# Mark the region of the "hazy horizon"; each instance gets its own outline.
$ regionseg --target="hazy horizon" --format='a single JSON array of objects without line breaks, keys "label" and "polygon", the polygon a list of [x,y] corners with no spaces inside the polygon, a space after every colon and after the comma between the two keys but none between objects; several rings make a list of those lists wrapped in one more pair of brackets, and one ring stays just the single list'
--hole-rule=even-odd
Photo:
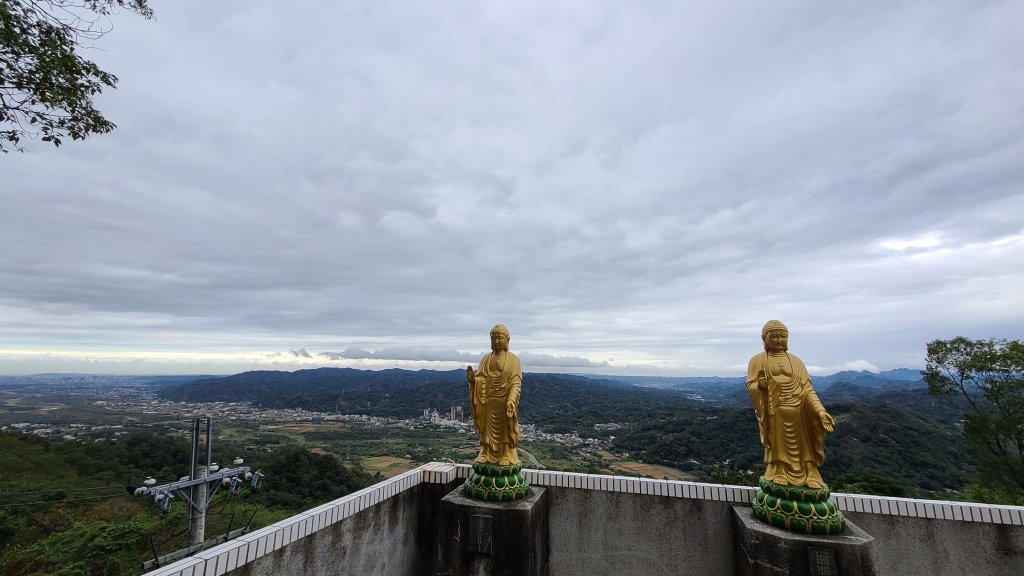
[{"label": "hazy horizon", "polygon": [[[263,368],[256,370],[245,370],[238,372],[210,373],[191,372],[179,373],[141,373],[63,372],[7,373],[0,373],[0,377],[21,377],[34,376],[43,377],[86,376],[135,377],[143,378],[150,377],[217,377],[230,376],[252,371],[272,371],[293,372],[301,370],[312,370],[320,368],[342,368],[335,366],[311,366],[297,369],[277,369]],[[524,366],[523,370],[525,374],[534,373],[556,373],[580,376],[609,377],[692,378],[729,378],[742,377],[746,374],[715,374],[685,375],[628,373],[600,373],[580,371],[530,369]],[[920,370],[915,368],[902,367],[885,370],[847,369],[831,372],[823,372],[817,368],[808,366],[811,377],[831,376],[838,373],[847,371],[879,374],[902,370]],[[445,367],[403,368],[399,367],[353,368],[359,370],[380,370],[397,369],[414,371],[419,370],[448,371],[460,370],[464,366]]]}]

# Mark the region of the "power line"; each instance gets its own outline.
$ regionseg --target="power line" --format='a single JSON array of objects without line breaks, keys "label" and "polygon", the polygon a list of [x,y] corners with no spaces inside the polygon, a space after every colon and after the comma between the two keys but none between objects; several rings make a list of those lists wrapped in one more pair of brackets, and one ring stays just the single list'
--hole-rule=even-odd
[{"label": "power line", "polygon": [[90,500],[105,499],[119,497],[129,497],[130,495],[121,493],[123,494],[117,494],[98,496],[61,500],[39,501],[32,502],[5,504],[0,504],[0,508],[6,508],[20,506],[26,506],[42,504],[58,504]]},{"label": "power line", "polygon": [[20,495],[35,494],[60,491],[60,492],[92,491],[114,489],[119,489],[123,490],[124,486],[105,486],[103,487],[81,488],[55,488],[46,490],[32,491],[18,491],[0,492],[0,497],[4,497],[14,495]]}]

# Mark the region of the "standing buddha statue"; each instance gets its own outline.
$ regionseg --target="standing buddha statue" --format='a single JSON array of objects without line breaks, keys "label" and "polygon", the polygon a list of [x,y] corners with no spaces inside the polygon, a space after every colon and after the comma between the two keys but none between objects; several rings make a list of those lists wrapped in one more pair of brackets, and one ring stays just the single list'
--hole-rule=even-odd
[{"label": "standing buddha statue", "polygon": [[509,351],[510,333],[504,325],[498,324],[490,331],[491,351],[481,359],[478,372],[470,366],[466,370],[471,408],[474,426],[480,436],[480,452],[473,464],[473,470],[465,484],[465,492],[475,499],[495,501],[509,501],[526,497],[528,484],[523,473],[517,449],[520,436],[518,412],[522,380],[522,372],[519,358]]},{"label": "standing buddha statue", "polygon": [[824,436],[834,430],[835,421],[822,405],[813,388],[805,365],[799,358],[788,352],[788,328],[779,320],[770,320],[762,329],[763,351],[749,360],[746,385],[757,419],[760,437],[764,450],[765,474],[760,480],[760,489],[755,497],[754,510],[758,517],[771,524],[801,532],[820,534],[833,534],[841,531],[845,523],[834,503],[829,500],[829,491],[818,470],[825,460]]}]

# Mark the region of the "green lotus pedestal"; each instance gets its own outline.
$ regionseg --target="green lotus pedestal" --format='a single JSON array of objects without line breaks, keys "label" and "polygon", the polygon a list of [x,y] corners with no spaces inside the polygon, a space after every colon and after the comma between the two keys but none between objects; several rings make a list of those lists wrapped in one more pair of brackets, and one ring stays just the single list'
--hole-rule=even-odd
[{"label": "green lotus pedestal", "polygon": [[872,557],[875,539],[852,522],[846,522],[842,533],[837,535],[818,535],[798,532],[764,522],[756,517],[753,510],[746,506],[733,506],[734,541],[733,572],[736,576],[822,576],[826,575],[857,576],[881,576]]},{"label": "green lotus pedestal", "polygon": [[830,493],[828,486],[816,489],[804,486],[784,485],[775,484],[762,476],[759,482],[760,487],[756,494],[753,506],[756,517],[762,521],[777,527],[799,533],[818,535],[831,535],[838,534],[844,529],[846,522],[833,501],[829,499]]},{"label": "green lotus pedestal", "polygon": [[472,466],[472,470],[464,485],[465,495],[477,500],[495,502],[509,502],[525,498],[529,490],[529,485],[522,470],[521,463],[508,465],[474,462]]}]

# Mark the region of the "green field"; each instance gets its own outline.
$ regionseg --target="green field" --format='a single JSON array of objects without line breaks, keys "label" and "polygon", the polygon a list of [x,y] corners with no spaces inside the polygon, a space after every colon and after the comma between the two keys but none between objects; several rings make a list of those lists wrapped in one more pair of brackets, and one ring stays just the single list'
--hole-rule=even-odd
[{"label": "green field", "polygon": [[362,464],[365,469],[371,473],[376,472],[382,476],[388,478],[395,476],[411,469],[415,468],[417,464],[410,460],[389,456],[378,456],[363,459]]},{"label": "green field", "polygon": [[[311,450],[332,454],[346,461],[356,459],[371,473],[378,472],[384,477],[390,477],[430,461],[452,461],[458,463],[471,463],[478,453],[477,435],[459,433],[448,428],[427,426],[415,429],[396,427],[377,427],[339,422],[297,422],[261,425],[229,422],[217,425],[217,439],[261,449],[290,445],[302,446]],[[674,468],[619,458],[605,451],[596,452],[550,442],[523,442],[520,447],[524,467],[551,470],[690,480],[695,477]]]}]

